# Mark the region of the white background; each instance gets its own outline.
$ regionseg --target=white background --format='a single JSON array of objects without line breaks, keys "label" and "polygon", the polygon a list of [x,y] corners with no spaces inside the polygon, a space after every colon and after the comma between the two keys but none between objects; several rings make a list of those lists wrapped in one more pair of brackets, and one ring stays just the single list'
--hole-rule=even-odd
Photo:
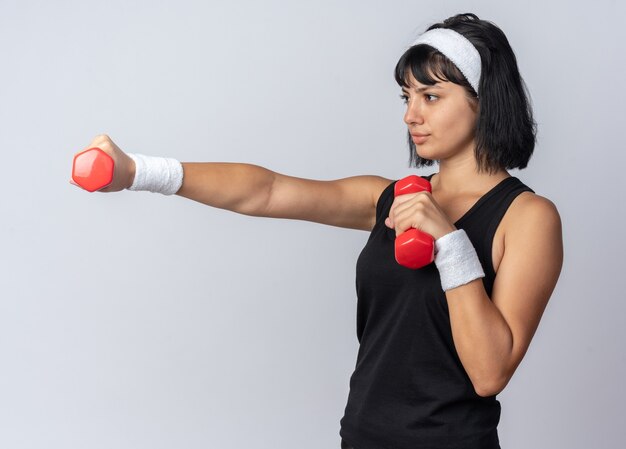
[{"label": "white background", "polygon": [[124,151],[177,158],[182,161],[226,161],[254,163],[294,176],[328,179],[373,173],[395,179],[410,174],[400,91],[393,78],[394,64],[413,39],[431,24],[461,12],[472,12],[499,25],[507,34],[532,97],[539,130],[536,150],[527,170],[510,172],[558,206],[564,226],[565,260],[562,275],[526,357],[503,393],[499,431],[502,449],[619,447],[626,438],[624,411],[626,367],[624,318],[624,144],[624,2],[605,0],[594,2],[399,1],[217,2],[187,1],[0,1],[0,147],[2,156],[0,242],[0,448],[44,448],[339,448],[339,427],[356,358],[354,264],[368,234],[304,222],[250,218],[179,198],[146,193],[89,194],[69,184],[72,156],[100,133],[107,133]]}]

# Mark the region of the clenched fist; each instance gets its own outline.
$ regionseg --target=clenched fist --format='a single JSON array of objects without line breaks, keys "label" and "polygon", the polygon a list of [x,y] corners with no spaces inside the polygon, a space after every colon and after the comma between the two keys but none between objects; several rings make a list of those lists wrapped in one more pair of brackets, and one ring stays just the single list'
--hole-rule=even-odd
[{"label": "clenched fist", "polygon": [[[99,148],[112,158],[114,163],[113,179],[109,185],[99,190],[101,192],[114,192],[126,189],[132,185],[135,174],[135,162],[125,153],[111,140],[107,134],[102,134],[95,137],[88,146],[76,154],[88,149],[96,147]],[[70,183],[79,186],[72,179]]]}]

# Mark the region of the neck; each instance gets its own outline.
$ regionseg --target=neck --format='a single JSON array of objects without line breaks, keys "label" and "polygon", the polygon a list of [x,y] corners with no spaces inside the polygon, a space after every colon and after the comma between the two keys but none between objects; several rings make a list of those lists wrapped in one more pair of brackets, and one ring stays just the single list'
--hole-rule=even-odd
[{"label": "neck", "polygon": [[442,159],[439,164],[439,172],[431,178],[432,189],[453,195],[464,193],[475,193],[479,194],[492,187],[500,181],[510,176],[506,169],[501,169],[494,173],[482,172],[478,171],[477,165],[473,154],[470,154],[465,157],[453,160]]}]

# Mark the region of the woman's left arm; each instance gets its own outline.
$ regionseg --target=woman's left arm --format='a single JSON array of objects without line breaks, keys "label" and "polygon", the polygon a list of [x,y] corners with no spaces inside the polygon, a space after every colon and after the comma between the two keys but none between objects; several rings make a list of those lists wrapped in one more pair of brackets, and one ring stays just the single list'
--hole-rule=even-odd
[{"label": "woman's left arm", "polygon": [[559,277],[563,260],[562,230],[560,216],[554,204],[547,199],[537,195],[521,195],[510,210],[511,215],[504,236],[504,253],[495,278],[491,298],[487,295],[481,278],[446,291],[453,338],[458,355],[479,396],[491,396],[500,393],[508,383],[526,352]]}]

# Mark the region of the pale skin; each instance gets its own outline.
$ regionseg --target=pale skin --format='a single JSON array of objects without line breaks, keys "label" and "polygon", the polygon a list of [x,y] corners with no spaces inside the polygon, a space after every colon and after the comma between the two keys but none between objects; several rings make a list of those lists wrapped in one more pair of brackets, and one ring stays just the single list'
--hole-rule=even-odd
[{"label": "pale skin", "polygon": [[[512,202],[496,231],[492,251],[493,267],[496,275],[490,299],[480,278],[446,292],[451,327],[455,348],[477,394],[485,397],[497,394],[505,388],[527,351],[559,276],[563,261],[562,229],[559,213],[552,201],[531,192],[523,192]],[[510,175],[503,169],[495,173],[478,172],[474,155],[474,128],[477,116],[475,102],[467,97],[461,86],[448,82],[439,82],[434,86],[422,85],[409,74],[410,89],[403,89],[407,105],[404,120],[410,132],[429,135],[424,141],[414,139],[418,153],[422,157],[439,161],[439,172],[431,179],[432,193],[424,192],[399,196],[394,201],[385,224],[399,234],[412,227],[420,229],[436,239],[457,229],[453,224],[465,214],[480,197]],[[208,205],[248,215],[305,220],[335,226],[370,231],[375,225],[377,200],[382,192],[392,181],[378,176],[358,176],[329,181],[321,181],[292,177],[250,164],[208,163],[183,163],[184,181],[177,195]],[[130,186],[134,178],[134,163],[106,134],[95,138],[87,148],[99,147],[114,158],[116,168],[112,185],[100,191],[109,192],[122,190]]]}]

